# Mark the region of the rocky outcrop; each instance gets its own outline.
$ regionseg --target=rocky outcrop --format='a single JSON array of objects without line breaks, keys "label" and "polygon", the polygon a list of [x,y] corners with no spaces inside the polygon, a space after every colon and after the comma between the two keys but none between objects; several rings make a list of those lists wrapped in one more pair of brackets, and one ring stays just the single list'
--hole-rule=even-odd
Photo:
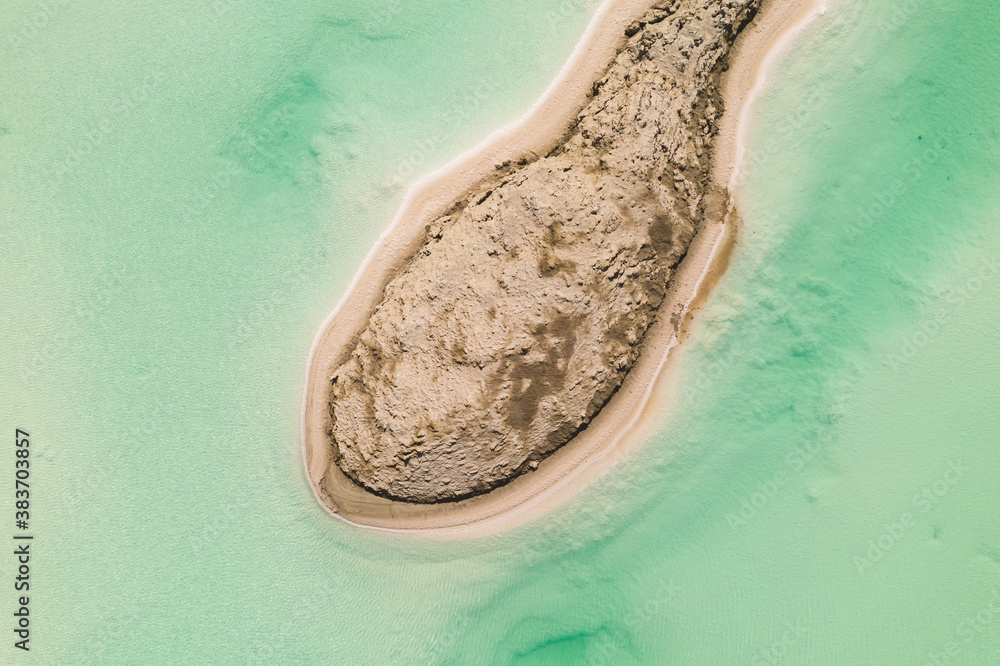
[{"label": "rocky outcrop", "polygon": [[559,147],[531,163],[506,164],[426,229],[426,241],[390,281],[366,328],[356,336],[351,352],[332,376],[330,391],[331,428],[329,433],[335,461],[348,477],[375,494],[406,502],[429,503],[457,500],[489,491],[528,471],[586,426],[615,392],[639,355],[643,338],[656,317],[667,287],[702,220],[723,215],[728,194],[714,187],[709,174],[713,141],[722,111],[718,82],[735,36],[754,14],[761,0],[676,0],[659,4],[627,29],[625,46],[593,89],[592,97]]}]

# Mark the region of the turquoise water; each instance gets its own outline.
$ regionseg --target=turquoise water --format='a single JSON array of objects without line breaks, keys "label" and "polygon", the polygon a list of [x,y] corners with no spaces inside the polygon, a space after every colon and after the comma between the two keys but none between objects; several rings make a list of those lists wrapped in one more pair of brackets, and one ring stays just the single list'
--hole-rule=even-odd
[{"label": "turquoise water", "polygon": [[[984,664],[1000,662],[1000,489],[998,485],[1000,270],[999,54],[991,46],[1000,27],[1000,9],[985,0],[927,0],[883,6],[843,0],[799,39],[755,113],[742,235],[734,263],[702,313],[661,397],[653,433],[630,457],[563,507],[512,533],[456,542],[431,542],[357,530],[330,518],[315,503],[301,473],[297,422],[306,361],[314,335],[398,205],[406,185],[519,114],[546,88],[584,29],[597,2],[470,4],[449,0],[409,4],[303,3],[285,6],[237,0],[121,9],[74,3],[16,3],[0,20],[0,260],[4,298],[0,305],[0,424],[32,432],[32,658],[39,663],[608,663]],[[9,617],[15,595],[0,594],[0,612]],[[0,558],[0,578],[13,576],[11,558]]]}]

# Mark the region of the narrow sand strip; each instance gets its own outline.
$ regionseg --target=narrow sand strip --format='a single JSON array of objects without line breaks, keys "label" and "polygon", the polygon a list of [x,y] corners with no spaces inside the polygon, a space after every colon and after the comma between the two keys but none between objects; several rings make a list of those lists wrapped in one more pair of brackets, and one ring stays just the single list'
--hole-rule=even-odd
[{"label": "narrow sand strip", "polygon": [[[518,524],[572,495],[583,484],[610,467],[640,419],[692,306],[703,299],[722,271],[735,233],[736,211],[732,208],[724,223],[710,223],[700,229],[670,288],[656,323],[647,332],[642,355],[616,394],[582,433],[542,462],[537,470],[487,494],[450,504],[422,505],[397,502],[373,495],[352,482],[330,462],[330,446],[327,436],[329,379],[350,348],[350,339],[364,326],[399,264],[411,255],[422,239],[425,225],[506,160],[544,154],[558,143],[578,111],[585,105],[590,88],[614,57],[624,37],[624,28],[653,4],[653,0],[606,0],[566,65],[540,101],[519,121],[494,133],[481,145],[419,181],[409,191],[395,219],[371,251],[342,300],[324,324],[312,350],[307,373],[302,419],[303,452],[307,476],[317,499],[334,517],[369,528],[448,537],[487,533]],[[750,106],[763,85],[765,71],[806,23],[825,9],[818,0],[769,0],[735,44],[723,89],[727,109],[715,150],[715,179],[721,184],[736,183],[743,157],[742,139]]]}]

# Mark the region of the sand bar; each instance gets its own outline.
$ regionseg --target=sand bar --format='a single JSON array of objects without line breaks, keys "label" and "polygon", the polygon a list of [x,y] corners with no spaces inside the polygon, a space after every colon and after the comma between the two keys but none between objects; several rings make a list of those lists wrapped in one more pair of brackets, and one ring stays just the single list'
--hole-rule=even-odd
[{"label": "sand bar", "polygon": [[[736,211],[731,209],[726,221],[703,224],[671,285],[657,321],[646,334],[642,355],[619,390],[582,433],[542,462],[539,468],[490,493],[458,502],[428,505],[392,501],[369,493],[330,465],[330,448],[327,434],[329,380],[357,331],[365,325],[387,282],[422,241],[425,225],[503,162],[543,154],[559,143],[572,119],[585,104],[593,82],[599,77],[620,47],[626,26],[652,6],[651,0],[609,0],[599,10],[569,62],[543,97],[520,121],[493,134],[483,144],[412,186],[394,220],[373,248],[338,307],[325,322],[313,347],[308,370],[302,417],[303,452],[308,480],[320,504],[339,519],[370,528],[440,536],[461,536],[492,531],[524,521],[569,496],[585,481],[606,470],[641,416],[693,303],[706,297],[702,288],[714,283],[724,266],[728,246],[735,238]],[[734,182],[742,156],[741,132],[745,132],[747,111],[774,56],[807,21],[823,11],[821,4],[789,0],[769,0],[737,41],[730,57],[730,70],[723,83],[727,111],[715,149],[714,177],[723,186]]]}]

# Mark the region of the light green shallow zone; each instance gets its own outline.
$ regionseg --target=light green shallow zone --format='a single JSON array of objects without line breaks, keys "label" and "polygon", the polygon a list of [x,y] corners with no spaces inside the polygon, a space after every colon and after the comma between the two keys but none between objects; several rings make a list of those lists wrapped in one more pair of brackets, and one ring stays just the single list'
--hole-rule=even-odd
[{"label": "light green shallow zone", "polygon": [[[39,663],[358,663],[852,664],[995,663],[1000,661],[1000,450],[1000,310],[1000,153],[998,141],[1000,9],[988,1],[838,2],[796,43],[755,112],[741,241],[733,265],[696,323],[658,407],[655,433],[609,474],[545,518],[500,537],[441,543],[363,532],[331,519],[316,506],[300,471],[298,417],[306,358],[314,335],[398,205],[405,185],[521,113],[556,74],[596,7],[596,2],[473,4],[456,2],[274,6],[237,1],[120,9],[54,2],[36,31],[23,29],[39,5],[17,2],[0,21],[0,270],[3,276],[0,425],[28,429],[33,436],[33,660]],[[11,558],[0,558],[0,578],[10,580]],[[13,595],[4,594],[0,612],[10,617]]]}]

